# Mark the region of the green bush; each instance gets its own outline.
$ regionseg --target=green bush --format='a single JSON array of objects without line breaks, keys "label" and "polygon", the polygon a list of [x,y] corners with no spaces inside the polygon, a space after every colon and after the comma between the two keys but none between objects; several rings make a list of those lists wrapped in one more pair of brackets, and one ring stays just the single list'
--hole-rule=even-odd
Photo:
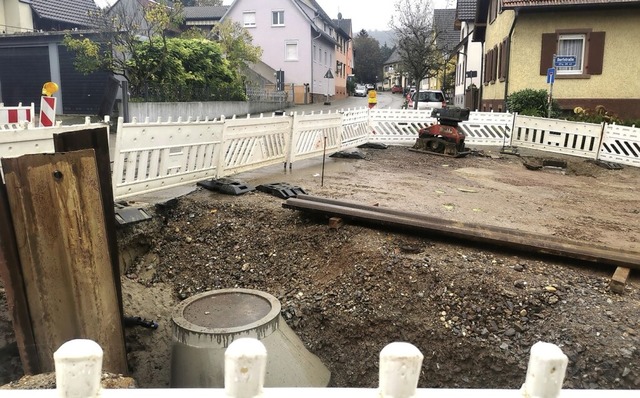
[{"label": "green bush", "polygon": [[[506,103],[508,111],[528,116],[547,117],[548,105],[547,99],[548,95],[547,91],[543,89],[539,90],[525,89],[508,95]],[[556,101],[553,101],[552,108],[551,117],[554,117],[560,114],[560,108]]]}]

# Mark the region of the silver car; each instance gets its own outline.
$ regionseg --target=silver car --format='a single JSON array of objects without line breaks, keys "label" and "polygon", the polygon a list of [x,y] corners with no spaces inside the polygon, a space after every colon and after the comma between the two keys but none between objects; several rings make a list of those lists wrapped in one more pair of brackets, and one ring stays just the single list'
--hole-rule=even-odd
[{"label": "silver car", "polygon": [[367,90],[366,86],[359,84],[360,85],[356,85],[355,89],[354,96],[359,97],[366,97],[367,95]]}]

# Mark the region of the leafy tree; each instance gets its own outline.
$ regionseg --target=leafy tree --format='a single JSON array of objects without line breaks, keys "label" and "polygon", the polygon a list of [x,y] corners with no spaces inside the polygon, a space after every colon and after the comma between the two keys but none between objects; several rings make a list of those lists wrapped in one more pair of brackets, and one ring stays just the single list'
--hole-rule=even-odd
[{"label": "leafy tree", "polygon": [[140,57],[130,63],[131,67],[141,71],[145,71],[149,78],[142,86],[139,94],[156,99],[160,98],[165,101],[181,101],[193,98],[201,100],[218,100],[231,97],[238,99],[243,97],[242,86],[234,84],[234,75],[223,55],[219,44],[203,38],[199,39],[169,38],[166,43],[166,49],[168,53],[160,67],[156,64],[158,59],[162,59],[161,55],[165,50],[158,41],[152,46],[148,46],[141,43],[139,51]]},{"label": "leafy tree", "polygon": [[116,5],[110,9],[100,11],[94,15],[99,31],[98,35],[91,38],[68,34],[63,41],[66,47],[76,53],[75,65],[78,70],[87,73],[99,70],[105,70],[124,77],[130,84],[131,91],[134,95],[169,100],[213,99],[215,90],[224,90],[227,98],[244,99],[242,86],[237,83],[228,61],[224,60],[223,52],[219,45],[198,35],[188,34],[182,39],[174,38],[183,18],[182,4],[177,2],[170,5],[166,1],[146,2],[139,7],[129,8]]},{"label": "leafy tree", "polygon": [[363,28],[353,40],[354,56],[354,65],[356,80],[365,83],[376,82],[376,75],[379,79],[382,75],[382,65],[384,61],[381,54],[379,42],[375,39],[369,36],[367,32]]},{"label": "leafy tree", "polygon": [[139,52],[146,47],[153,48],[162,48],[155,63],[157,67],[161,65],[168,52],[166,45],[169,32],[177,29],[182,21],[182,8],[180,2],[171,7],[159,1],[145,3],[139,7],[128,8],[116,5],[106,10],[99,10],[92,15],[99,32],[96,38],[79,37],[68,34],[64,40],[64,46],[76,53],[75,66],[80,72],[89,73],[98,70],[105,70],[124,77],[133,87],[147,80],[154,71],[148,69],[138,70],[130,66],[144,63]]},{"label": "leafy tree", "polygon": [[256,63],[261,60],[262,53],[262,49],[252,44],[253,39],[249,31],[240,24],[229,19],[225,20],[215,25],[210,34],[211,37],[218,41],[221,47],[224,57],[228,61],[237,81],[240,82],[245,76],[245,72],[248,68],[250,63]]},{"label": "leafy tree", "polygon": [[[548,110],[548,94],[546,90],[542,89],[538,90],[528,89],[524,89],[510,94],[507,98],[506,103],[508,111],[511,112],[529,116],[546,117]],[[560,107],[554,99],[552,106],[551,118],[560,114]]]},{"label": "leafy tree", "polygon": [[438,34],[433,27],[433,12],[430,0],[397,0],[395,4],[395,14],[391,22],[391,26],[395,32],[398,41],[397,48],[401,60],[402,68],[417,85],[419,90],[419,83],[426,78],[436,77],[442,68],[442,51],[436,46]]}]

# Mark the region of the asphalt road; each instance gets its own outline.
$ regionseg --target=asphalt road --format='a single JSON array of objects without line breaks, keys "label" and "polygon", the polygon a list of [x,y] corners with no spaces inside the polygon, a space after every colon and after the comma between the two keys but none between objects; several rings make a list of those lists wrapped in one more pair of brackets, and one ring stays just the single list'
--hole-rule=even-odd
[{"label": "asphalt road", "polygon": [[[328,111],[334,111],[352,108],[368,107],[368,97],[350,97],[338,100],[331,100],[330,105],[326,105],[322,102],[304,105],[295,105],[285,109],[289,112],[303,112],[307,113],[311,112]],[[376,106],[378,108],[383,108],[400,109],[403,103],[403,97],[399,94],[393,94],[390,92],[378,92],[377,95],[378,102]]]}]

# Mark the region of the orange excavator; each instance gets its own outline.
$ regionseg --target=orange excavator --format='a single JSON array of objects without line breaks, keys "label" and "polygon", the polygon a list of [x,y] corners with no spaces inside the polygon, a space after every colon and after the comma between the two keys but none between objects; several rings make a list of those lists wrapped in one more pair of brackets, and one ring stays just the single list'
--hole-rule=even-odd
[{"label": "orange excavator", "polygon": [[450,107],[439,109],[433,109],[431,117],[436,118],[437,122],[427,127],[420,129],[415,144],[410,150],[443,156],[456,157],[462,157],[467,155],[471,152],[465,149],[465,134],[459,128],[459,123],[468,120],[470,111],[468,108]]}]

